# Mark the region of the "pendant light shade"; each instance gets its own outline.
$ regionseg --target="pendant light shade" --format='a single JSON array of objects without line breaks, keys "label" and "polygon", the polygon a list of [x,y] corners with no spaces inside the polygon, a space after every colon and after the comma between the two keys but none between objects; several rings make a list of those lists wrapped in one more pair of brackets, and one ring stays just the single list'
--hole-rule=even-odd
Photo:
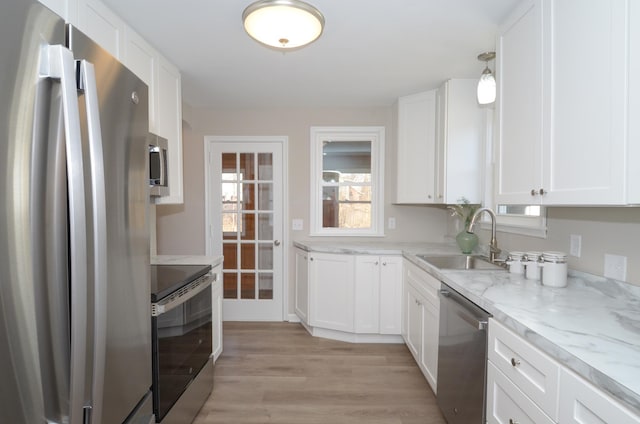
[{"label": "pendant light shade", "polygon": [[486,52],[478,55],[478,60],[486,62],[486,65],[479,80],[477,88],[477,100],[479,104],[484,105],[493,103],[496,98],[496,82],[494,76],[487,63],[495,58],[495,52]]},{"label": "pendant light shade", "polygon": [[245,30],[255,40],[268,46],[280,49],[292,49],[304,46],[316,40],[322,33],[324,25],[324,17],[316,8],[304,2],[297,0],[260,0],[248,6],[244,11],[242,16]]}]

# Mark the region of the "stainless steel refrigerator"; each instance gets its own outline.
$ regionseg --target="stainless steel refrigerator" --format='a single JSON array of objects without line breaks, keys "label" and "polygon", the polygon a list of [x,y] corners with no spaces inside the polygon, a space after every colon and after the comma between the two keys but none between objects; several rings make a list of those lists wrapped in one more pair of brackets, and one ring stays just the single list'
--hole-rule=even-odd
[{"label": "stainless steel refrigerator", "polygon": [[32,0],[3,0],[0,11],[0,423],[80,423],[107,424],[152,422],[151,388],[151,353],[147,165],[148,87],[111,56],[43,6]]}]

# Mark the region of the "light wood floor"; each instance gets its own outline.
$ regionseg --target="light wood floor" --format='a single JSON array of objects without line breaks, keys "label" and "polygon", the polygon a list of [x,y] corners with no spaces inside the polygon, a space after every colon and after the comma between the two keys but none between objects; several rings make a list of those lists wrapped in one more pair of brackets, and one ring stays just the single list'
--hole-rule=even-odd
[{"label": "light wood floor", "polygon": [[214,388],[211,396],[200,412],[193,424],[257,424],[264,423],[287,424],[445,424],[437,406],[434,395],[404,344],[352,344],[311,337],[301,325],[288,323],[249,323],[225,322],[224,327],[224,351],[215,366]]}]

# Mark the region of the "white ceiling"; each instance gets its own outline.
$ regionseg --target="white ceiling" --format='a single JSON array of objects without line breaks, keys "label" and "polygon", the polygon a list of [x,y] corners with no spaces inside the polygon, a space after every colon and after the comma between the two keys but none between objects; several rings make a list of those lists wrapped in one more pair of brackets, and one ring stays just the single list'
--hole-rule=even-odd
[{"label": "white ceiling", "polygon": [[392,105],[397,97],[436,87],[449,78],[478,78],[484,66],[476,58],[479,53],[495,49],[496,26],[520,0],[308,0],[324,14],[326,21],[325,31],[319,40],[303,49],[285,54],[266,48],[249,38],[244,32],[241,20],[242,10],[254,0],[103,0],[111,8],[181,70],[184,100],[193,107],[353,107]]}]

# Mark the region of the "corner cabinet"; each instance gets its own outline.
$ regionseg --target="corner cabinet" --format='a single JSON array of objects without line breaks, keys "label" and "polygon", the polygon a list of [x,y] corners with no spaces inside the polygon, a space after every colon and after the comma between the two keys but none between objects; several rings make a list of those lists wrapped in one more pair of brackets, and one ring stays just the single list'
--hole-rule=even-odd
[{"label": "corner cabinet", "polygon": [[463,79],[452,79],[445,82],[439,89],[399,98],[397,104],[397,149],[398,153],[396,203],[413,204],[439,204],[456,203],[460,197],[465,197],[472,203],[482,203],[482,181],[483,171],[485,115],[482,109],[478,106],[475,93],[477,80]]},{"label": "corner cabinet", "polygon": [[440,308],[439,297],[440,281],[433,277],[410,262],[406,262],[404,266],[402,335],[408,348],[433,391],[437,393],[437,378],[439,323],[439,312]]},{"label": "corner cabinet", "polygon": [[[512,204],[576,205],[622,205],[640,202],[640,189],[634,164],[640,159],[640,150],[636,146],[640,128],[635,127],[633,116],[640,111],[638,84],[640,65],[637,50],[640,45],[640,13],[638,6],[624,0],[583,2],[578,0],[531,0],[523,3],[502,27],[498,40],[497,68],[498,82],[498,118],[496,196],[497,203]],[[590,61],[585,72],[585,58],[591,56],[596,50],[600,60]]]},{"label": "corner cabinet", "polygon": [[294,309],[297,316],[305,325],[312,335],[354,342],[401,342],[402,274],[403,261],[401,255],[364,255],[309,252],[295,247],[295,286]]}]

